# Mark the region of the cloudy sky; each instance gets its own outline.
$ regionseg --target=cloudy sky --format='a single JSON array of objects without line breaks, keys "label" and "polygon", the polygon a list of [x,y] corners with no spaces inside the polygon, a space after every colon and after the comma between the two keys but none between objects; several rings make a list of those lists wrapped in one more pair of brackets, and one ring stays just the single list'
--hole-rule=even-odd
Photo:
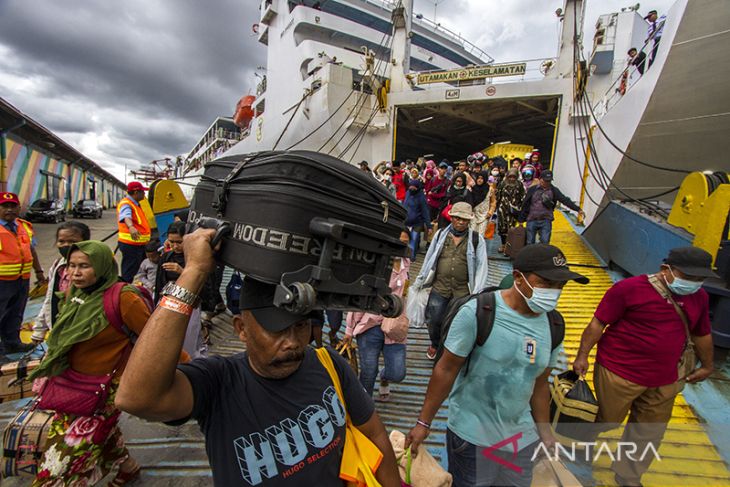
[{"label": "cloudy sky", "polygon": [[[238,98],[254,90],[256,67],[265,65],[265,49],[250,32],[259,15],[257,0],[0,0],[0,95],[124,181],[124,165],[131,169],[154,159],[188,153],[217,115],[231,116]],[[554,12],[564,0],[437,0],[436,17],[439,22],[474,42],[500,62],[554,56],[557,48],[558,24]],[[631,0],[588,0],[585,34],[591,38],[596,17],[636,3]],[[415,0],[415,12],[433,19],[435,0]],[[654,8],[663,13],[673,4],[672,0],[642,1],[641,13]]]}]

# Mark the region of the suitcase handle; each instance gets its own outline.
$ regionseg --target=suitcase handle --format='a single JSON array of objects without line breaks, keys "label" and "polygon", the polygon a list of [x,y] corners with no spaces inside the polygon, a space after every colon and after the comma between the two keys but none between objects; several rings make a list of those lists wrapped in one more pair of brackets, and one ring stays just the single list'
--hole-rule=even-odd
[{"label": "suitcase handle", "polygon": [[211,247],[214,249],[220,244],[224,237],[229,236],[232,230],[230,223],[210,217],[203,217],[195,224],[190,224],[189,231],[193,231],[197,228],[211,229],[216,230],[216,232],[210,243]]}]

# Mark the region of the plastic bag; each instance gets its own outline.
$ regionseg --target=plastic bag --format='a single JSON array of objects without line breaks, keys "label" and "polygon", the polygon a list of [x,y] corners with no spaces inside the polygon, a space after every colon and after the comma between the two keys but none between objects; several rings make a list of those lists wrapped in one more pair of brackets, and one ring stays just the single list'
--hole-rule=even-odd
[{"label": "plastic bag", "polygon": [[430,292],[430,288],[422,288],[417,290],[412,287],[409,290],[406,306],[406,315],[410,322],[410,325],[417,328],[422,328],[425,322],[425,310]]},{"label": "plastic bag", "polygon": [[409,325],[409,320],[405,313],[404,313],[399,316],[394,318],[385,318],[381,324],[381,328],[384,334],[391,340],[395,342],[404,342],[407,337]]},{"label": "plastic bag", "polygon": [[451,474],[444,470],[441,466],[428,451],[425,445],[422,445],[417,455],[409,456],[410,448],[404,451],[405,436],[401,431],[393,430],[389,437],[397,461],[402,484],[412,487],[450,487],[453,481]]},{"label": "plastic bag", "polygon": [[492,221],[490,221],[487,226],[484,236],[484,238],[490,240],[494,238],[496,227],[496,222]]}]

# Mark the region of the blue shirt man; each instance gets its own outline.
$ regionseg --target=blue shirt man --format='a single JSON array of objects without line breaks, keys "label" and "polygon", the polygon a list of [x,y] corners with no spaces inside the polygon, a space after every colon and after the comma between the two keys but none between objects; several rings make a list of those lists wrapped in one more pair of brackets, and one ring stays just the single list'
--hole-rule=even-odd
[{"label": "blue shirt man", "polygon": [[[562,352],[562,344],[553,347],[547,313],[555,309],[563,287],[571,279],[583,284],[588,282],[587,278],[570,270],[561,250],[551,245],[535,244],[524,248],[515,258],[513,274],[514,282],[511,288],[496,292],[493,329],[482,346],[477,346],[476,299],[472,299],[462,306],[455,317],[444,341],[444,352],[435,366],[417,424],[408,434],[405,445],[417,449],[429,434],[430,424],[446,397],[450,399],[447,438],[448,465],[455,485],[484,486],[499,485],[530,486],[532,479],[532,458],[538,438],[549,450],[556,442],[549,424],[550,398],[548,379]],[[468,373],[463,369],[469,358]]]}]

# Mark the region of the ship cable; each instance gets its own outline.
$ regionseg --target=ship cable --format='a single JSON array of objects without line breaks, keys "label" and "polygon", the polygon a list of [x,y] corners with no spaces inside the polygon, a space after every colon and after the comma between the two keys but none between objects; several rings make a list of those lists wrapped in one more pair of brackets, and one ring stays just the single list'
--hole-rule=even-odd
[{"label": "ship cable", "polygon": [[[668,217],[668,212],[663,208],[656,204],[647,201],[643,201],[632,196],[627,193],[619,186],[611,181],[608,186],[606,193],[610,198],[610,190],[613,189],[617,191],[626,198],[627,201],[633,202],[650,210]],[[589,137],[588,143],[596,161],[596,165],[600,173],[605,178],[610,181],[611,179],[603,167],[600,163],[600,159],[594,145],[593,141]],[[587,100],[583,99],[583,103],[585,104]]]},{"label": "ship cable", "polygon": [[[629,200],[652,211],[655,211],[666,215],[667,211],[655,204],[639,200],[629,195],[625,192],[617,185],[611,182],[611,178],[606,172],[600,162],[599,156],[591,137],[587,137],[588,145],[595,161],[595,165],[601,177],[606,179],[601,182],[590,170],[590,160],[588,167],[591,174],[599,185],[605,192],[605,196],[612,201],[613,199],[609,190],[611,186]],[[587,63],[583,55],[577,28],[577,16],[574,16],[573,20],[574,26],[573,51],[574,71],[578,65],[577,61],[580,59]],[[591,105],[587,98],[587,93],[584,91],[577,102],[584,104],[583,111],[587,103],[594,121],[598,125],[596,118]],[[589,130],[587,121],[582,121],[583,127],[587,132]],[[577,91],[574,78],[574,96]],[[581,136],[581,143],[585,149]],[[605,134],[601,128],[601,132]]]},{"label": "ship cable", "polygon": [[[345,124],[357,107],[357,111],[352,119],[353,121],[356,120],[365,105],[368,95],[361,91],[358,100],[343,121],[335,130],[328,140],[319,148],[320,152],[328,144]],[[373,70],[370,76],[376,76],[380,68],[384,61],[384,55],[391,47],[394,37],[391,32],[390,38],[386,40],[388,33],[384,32],[379,43],[376,54],[378,61],[375,65]],[[340,142],[344,139],[347,134],[347,127],[327,153],[330,154],[339,146]],[[348,151],[361,133],[364,135],[364,131],[360,129],[340,155],[340,157]],[[371,114],[368,120],[368,125],[374,117],[374,114]],[[401,6],[403,0],[399,0],[396,8]]]},{"label": "ship cable", "polygon": [[367,120],[354,136],[354,137],[340,154],[338,158],[342,159],[345,154],[349,151],[356,142],[359,142],[355,151],[350,158],[350,162],[359,148],[360,144],[364,138],[367,129],[377,113],[379,109],[379,105],[376,105],[371,112]]},{"label": "ship cable", "polygon": [[[299,108],[304,101],[309,96],[313,93],[310,89],[306,88],[304,94],[300,100],[293,108],[292,114],[281,133],[273,146],[272,151],[276,149],[279,143],[282,139],[289,127]],[[288,109],[292,111],[292,108]]]},{"label": "ship cable", "polygon": [[287,148],[286,151],[290,150],[306,140],[320,129],[336,115],[339,111],[347,102],[355,92],[354,90],[351,90],[347,97],[343,101],[330,115],[327,119],[326,119],[317,127],[311,131],[304,137]]}]

